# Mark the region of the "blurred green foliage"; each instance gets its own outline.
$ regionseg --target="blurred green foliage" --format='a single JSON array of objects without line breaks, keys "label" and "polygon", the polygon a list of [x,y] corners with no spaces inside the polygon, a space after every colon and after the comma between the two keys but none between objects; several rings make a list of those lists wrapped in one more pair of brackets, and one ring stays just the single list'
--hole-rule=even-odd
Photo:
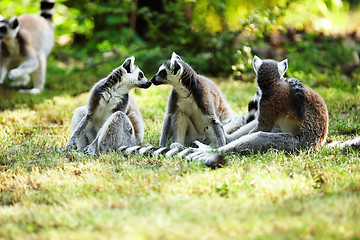
[{"label": "blurred green foliage", "polygon": [[[268,37],[274,31],[286,35],[288,27],[305,32],[301,41],[294,41],[281,46],[285,53],[274,57],[288,57],[293,66],[306,72],[311,72],[328,67],[338,70],[337,66],[353,61],[352,52],[353,48],[340,44],[343,40],[326,40],[324,44],[314,43],[312,35],[335,33],[342,33],[353,30],[360,21],[359,5],[350,0],[268,0],[264,1],[228,0],[161,0],[153,1],[125,0],[121,1],[111,0],[75,1],[57,0],[55,7],[56,40],[57,44],[52,54],[59,64],[64,64],[71,69],[99,66],[107,62],[114,62],[119,65],[125,56],[134,55],[139,66],[152,75],[163,61],[169,58],[172,51],[176,52],[200,73],[225,77],[231,75],[236,79],[247,79],[246,74],[252,73],[251,60],[254,54],[267,57],[260,48],[275,48],[270,43]],[[1,0],[1,14],[5,17],[27,13],[39,13],[39,0]],[[324,58],[327,63],[323,66]],[[324,67],[317,68],[319,64]]]}]

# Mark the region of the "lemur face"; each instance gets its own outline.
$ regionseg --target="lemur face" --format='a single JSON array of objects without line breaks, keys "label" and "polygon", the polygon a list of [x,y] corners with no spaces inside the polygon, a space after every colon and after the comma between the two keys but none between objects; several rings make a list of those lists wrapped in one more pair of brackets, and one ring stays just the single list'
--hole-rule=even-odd
[{"label": "lemur face", "polygon": [[124,82],[131,88],[135,87],[144,88],[148,88],[151,86],[151,82],[146,78],[144,74],[139,67],[134,64],[135,59],[132,55],[132,57],[126,59],[122,65],[123,71],[123,78],[124,76],[123,82]]},{"label": "lemur face", "polygon": [[173,85],[178,84],[179,81],[183,70],[183,68],[180,62],[181,60],[180,56],[173,52],[172,55],[171,60],[169,60],[162,64],[159,68],[158,72],[151,80],[151,81],[154,85],[167,84]]},{"label": "lemur face", "polygon": [[19,24],[20,26],[18,19],[15,17],[13,17],[9,19],[4,19],[0,21],[0,40],[8,38],[15,38],[19,30]]}]

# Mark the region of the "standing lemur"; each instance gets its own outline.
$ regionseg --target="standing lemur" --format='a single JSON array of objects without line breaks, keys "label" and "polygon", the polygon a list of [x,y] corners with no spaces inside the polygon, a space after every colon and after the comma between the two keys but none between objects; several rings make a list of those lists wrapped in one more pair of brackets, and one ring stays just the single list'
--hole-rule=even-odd
[{"label": "standing lemur", "polygon": [[[170,140],[175,143],[183,145],[190,145],[194,140],[198,140],[208,143],[213,146],[222,146],[226,144],[226,136],[225,132],[229,132],[233,131],[233,126],[241,126],[244,119],[240,117],[236,118],[233,117],[233,112],[223,95],[221,91],[214,82],[207,78],[198,74],[175,53],[172,53],[171,59],[163,63],[159,68],[158,72],[150,81],[155,85],[166,84],[170,84],[173,88],[168,99],[166,114],[163,124],[160,141],[160,146],[166,146]],[[227,125],[223,128],[226,123]]]},{"label": "standing lemur", "polygon": [[46,69],[47,57],[53,48],[54,42],[54,25],[52,21],[53,11],[55,0],[41,0],[41,16],[30,14],[25,14],[18,17],[12,17],[9,19],[0,19],[0,84],[2,84],[8,72],[8,79],[15,80],[11,85],[16,86],[22,86],[27,85],[30,80],[29,74],[35,71],[34,78],[34,88],[27,90],[22,90],[22,92],[28,92],[34,94],[39,94],[44,87],[46,76]]},{"label": "standing lemur", "polygon": [[80,107],[76,109],[72,119],[72,135],[65,149],[67,151],[74,147],[80,150],[84,150],[86,154],[93,155],[102,152],[117,148],[123,145],[130,146],[138,145],[142,142],[144,135],[144,129],[142,116],[136,103],[129,93],[130,90],[135,87],[146,88],[150,87],[151,83],[144,75],[142,71],[134,64],[135,58],[131,57],[124,61],[122,65],[113,71],[105,78],[96,83],[91,90],[88,100],[87,106]]}]

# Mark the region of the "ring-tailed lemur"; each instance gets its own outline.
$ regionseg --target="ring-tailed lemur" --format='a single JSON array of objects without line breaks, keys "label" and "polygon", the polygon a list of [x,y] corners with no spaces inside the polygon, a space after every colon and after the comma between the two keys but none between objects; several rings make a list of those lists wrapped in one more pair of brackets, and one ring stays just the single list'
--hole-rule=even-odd
[{"label": "ring-tailed lemur", "polygon": [[[158,72],[150,81],[155,85],[166,84],[170,84],[173,88],[168,99],[166,114],[163,124],[160,142],[160,146],[166,146],[170,140],[183,145],[189,145],[195,140],[200,140],[214,146],[222,146],[226,144],[226,132],[233,131],[232,126],[241,126],[243,121],[242,117],[233,118],[233,112],[223,95],[221,91],[214,82],[203,76],[199,75],[175,53],[172,53],[171,59],[163,63],[159,68]],[[234,124],[234,122],[240,122],[240,124]],[[223,125],[229,123],[223,129]]]},{"label": "ring-tailed lemur", "polygon": [[75,110],[72,120],[72,135],[65,149],[67,151],[74,147],[80,150],[84,150],[86,154],[93,155],[123,146],[123,145],[130,146],[138,145],[142,142],[144,135],[144,131],[143,120],[139,109],[134,99],[129,95],[129,91],[134,87],[146,88],[150,87],[151,83],[144,75],[142,71],[134,64],[135,58],[131,57],[125,60],[123,64],[106,77],[95,84],[90,93],[87,106],[80,107]]},{"label": "ring-tailed lemur", "polygon": [[[249,133],[258,123],[258,119],[259,110],[258,112],[260,102],[262,95],[262,90],[258,85],[256,93],[248,105],[248,115],[246,116],[245,125],[239,128],[231,134],[227,136],[227,139],[231,142]],[[285,78],[284,76],[286,69],[285,70],[280,77],[279,81],[283,81],[288,83],[294,97],[294,104],[301,102],[298,98],[303,93],[304,89],[303,83],[299,80],[294,78]],[[279,126],[277,124],[272,131],[278,131]],[[299,109],[306,106],[300,104],[298,107]]]},{"label": "ring-tailed lemur", "polygon": [[258,111],[258,105],[260,101],[261,97],[261,91],[259,87],[257,87],[257,90],[252,100],[249,102],[248,107],[248,115],[246,117],[246,124],[247,124],[256,119]]},{"label": "ring-tailed lemur", "polygon": [[9,70],[8,78],[15,81],[10,84],[14,86],[22,86],[27,84],[30,80],[29,74],[35,71],[34,76],[34,88],[29,90],[22,90],[22,92],[28,92],[34,94],[39,94],[44,87],[46,76],[46,71],[47,57],[50,53],[54,44],[54,25],[52,21],[53,11],[55,0],[41,0],[41,16],[32,14],[24,14],[18,17],[12,17],[8,19],[0,19],[0,84],[2,84]]},{"label": "ring-tailed lemur", "polygon": [[[258,109],[254,120],[240,128],[237,132],[240,132],[242,128],[246,128],[249,134],[238,137],[228,144],[217,149],[220,152],[235,152],[244,153],[264,151],[273,148],[280,150],[290,151],[305,147],[317,147],[323,144],[326,138],[328,131],[328,114],[326,104],[320,96],[310,88],[303,85],[300,80],[293,78],[281,78],[287,69],[288,65],[287,59],[280,62],[272,60],[262,60],[255,55],[253,62],[254,71],[256,73],[260,96],[258,104]],[[209,161],[209,155],[197,151],[202,154],[199,159],[205,158]],[[205,152],[210,148],[204,147]]]}]

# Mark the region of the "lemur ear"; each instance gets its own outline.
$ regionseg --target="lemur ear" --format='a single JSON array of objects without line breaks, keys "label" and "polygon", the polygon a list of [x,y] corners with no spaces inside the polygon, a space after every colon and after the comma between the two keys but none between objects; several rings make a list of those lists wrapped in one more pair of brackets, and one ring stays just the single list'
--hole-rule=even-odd
[{"label": "lemur ear", "polygon": [[134,63],[135,59],[134,56],[130,56],[132,57],[127,58],[122,65],[122,66],[126,71],[127,73],[131,73],[134,69]]},{"label": "lemur ear", "polygon": [[174,63],[173,72],[174,75],[177,75],[177,73],[180,69],[181,71],[181,65],[177,62],[179,61],[175,61]]},{"label": "lemur ear", "polygon": [[181,57],[174,52],[173,51],[171,58],[171,60],[176,60],[174,59],[181,60],[182,60]]},{"label": "lemur ear", "polygon": [[182,60],[179,55],[178,55],[174,52],[173,52],[171,57],[170,64],[170,68],[173,69],[174,67],[175,60]]},{"label": "lemur ear", "polygon": [[286,59],[278,63],[278,71],[281,78],[284,75],[288,68],[288,60]]},{"label": "lemur ear", "polygon": [[181,57],[174,52],[173,52],[171,57],[170,64],[170,68],[173,72],[174,75],[178,75],[182,73],[181,72],[182,66],[181,65],[178,61],[178,60],[182,60]]},{"label": "lemur ear", "polygon": [[4,19],[4,18],[0,13],[0,21]]},{"label": "lemur ear", "polygon": [[259,57],[255,55],[253,61],[253,67],[256,74],[257,76],[260,66],[262,65],[262,61]]},{"label": "lemur ear", "polygon": [[9,25],[11,29],[15,29],[19,26],[19,22],[17,18],[18,17],[12,17],[11,19],[10,17],[9,24]]}]

